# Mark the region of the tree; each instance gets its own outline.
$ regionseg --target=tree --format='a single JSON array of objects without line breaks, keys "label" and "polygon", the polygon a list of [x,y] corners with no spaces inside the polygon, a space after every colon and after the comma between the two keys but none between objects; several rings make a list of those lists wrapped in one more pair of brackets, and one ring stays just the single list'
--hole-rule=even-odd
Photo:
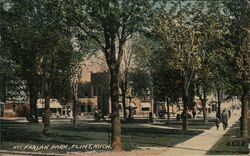
[{"label": "tree", "polygon": [[[11,55],[8,59],[13,60],[16,64],[20,66],[18,71],[21,78],[27,81],[27,86],[30,97],[30,116],[34,115],[37,123],[38,121],[36,106],[36,102],[38,91],[39,93],[38,87],[41,83],[40,77],[36,71],[37,69],[37,60],[36,58],[37,52],[31,49],[35,46],[29,42],[30,36],[35,36],[35,32],[32,32],[28,27],[24,28],[28,24],[24,25],[25,21],[21,19],[27,15],[26,9],[30,6],[23,2],[19,3],[15,1],[9,2],[6,2],[4,18],[6,22],[6,34],[4,40],[5,44],[3,45],[7,48]],[[27,31],[22,31],[25,29]],[[28,23],[29,21],[25,22]]]},{"label": "tree", "polygon": [[[135,54],[135,61],[136,63],[134,71],[131,73],[130,78],[134,83],[134,90],[135,94],[139,97],[144,97],[153,96],[155,104],[156,111],[158,111],[158,101],[166,101],[168,108],[169,108],[170,102],[174,103],[178,101],[178,100],[181,95],[181,83],[179,83],[181,80],[181,76],[179,71],[172,68],[169,62],[171,62],[171,59],[174,59],[174,50],[166,44],[164,39],[160,31],[159,32],[157,26],[151,30],[146,32],[137,39],[135,43],[135,49],[139,52]],[[170,119],[169,109],[168,110],[168,124]]]},{"label": "tree", "polygon": [[[31,101],[31,114],[35,115],[37,121],[36,104],[39,93],[43,94],[45,101],[44,124],[43,133],[47,135],[50,124],[50,98],[55,97],[61,97],[69,93],[65,92],[68,88],[64,86],[69,86],[71,73],[71,63],[74,59],[74,54],[71,43],[71,33],[69,27],[66,26],[62,18],[62,7],[60,1],[18,1],[10,1],[7,3],[11,6],[6,10],[6,16],[8,20],[6,43],[5,45],[9,50],[11,54],[11,59],[15,61],[19,68],[19,75],[24,81],[26,79],[28,91]],[[62,81],[61,85],[57,84]]]},{"label": "tree", "polygon": [[[229,68],[222,68],[227,66],[228,61],[226,61],[230,56],[228,45],[225,38],[228,32],[229,19],[228,14],[224,10],[226,9],[222,7],[220,2],[207,2],[202,1],[193,3],[187,2],[178,2],[174,3],[174,7],[167,13],[163,13],[161,19],[160,17],[159,31],[162,37],[163,42],[165,42],[166,46],[172,48],[172,58],[169,62],[169,68],[175,69],[176,71],[180,70],[183,89],[184,114],[185,114],[188,106],[192,107],[192,101],[194,95],[194,84],[196,87],[196,92],[202,102],[204,122],[207,122],[206,107],[207,95],[211,90],[214,82],[219,79],[223,80],[221,83],[226,79],[223,70],[227,70]],[[186,130],[186,122],[184,116],[183,127]],[[223,59],[223,66],[217,64],[221,63]],[[217,67],[223,67],[218,69]]]},{"label": "tree", "polygon": [[128,109],[126,103],[126,99],[128,87],[129,75],[133,69],[135,65],[135,59],[134,61],[135,54],[135,50],[134,45],[135,47],[134,43],[138,37],[133,37],[132,39],[131,37],[130,44],[128,41],[127,45],[125,45],[123,57],[121,63],[120,72],[119,85],[121,90],[122,96],[122,103],[123,107],[124,119],[126,119],[127,113],[126,114],[126,109]]},{"label": "tree", "polygon": [[0,4],[0,87],[1,85],[0,94],[0,101],[6,103],[8,96],[7,98],[8,86],[8,82],[11,80],[15,80],[17,79],[16,70],[18,70],[18,67],[13,60],[10,59],[10,55],[11,55],[6,44],[7,36],[7,28],[8,26],[6,14],[6,8],[7,4],[6,1],[1,1]]},{"label": "tree", "polygon": [[136,38],[137,39],[133,42],[134,44],[134,51],[136,51],[133,58],[135,64],[133,69],[129,74],[129,81],[131,81],[135,84],[133,86],[133,91],[136,97],[138,97],[144,99],[148,97],[149,95],[152,96],[153,90],[153,83],[151,71],[151,66],[150,62],[153,55],[154,49],[153,47],[158,47],[158,46],[154,44],[154,40],[145,34],[149,34],[148,31],[147,31],[142,34]]},{"label": "tree", "polygon": [[232,22],[230,29],[231,37],[230,35],[232,46],[233,44],[234,52],[234,60],[232,65],[233,67],[233,76],[231,77],[231,81],[233,81],[238,90],[234,90],[234,92],[237,92],[241,99],[242,108],[241,113],[241,134],[243,138],[247,138],[248,136],[248,115],[249,107],[248,109],[249,97],[249,88],[250,84],[249,77],[250,62],[249,49],[249,44],[250,38],[249,40],[250,28],[250,24],[249,20],[250,16],[250,5],[249,1],[246,0],[240,1],[231,0],[226,2],[225,3],[229,11],[231,16]]},{"label": "tree", "polygon": [[[229,71],[226,65],[222,65],[227,62],[228,64],[231,53],[230,52],[230,48],[227,48],[228,44],[225,37],[228,33],[228,27],[230,23],[228,13],[225,12],[225,6],[222,6],[220,2],[211,1],[207,2],[197,2],[194,14],[196,14],[194,20],[193,20],[197,34],[198,42],[197,40],[198,51],[197,55],[199,59],[199,67],[196,72],[196,82],[197,94],[202,102],[203,112],[203,117],[205,124],[207,121],[206,105],[207,97],[208,93],[212,91],[215,82],[217,84],[218,100],[219,109],[218,112],[220,112],[220,93],[221,87],[218,86],[223,86],[226,78],[225,73],[222,72],[222,70]],[[220,113],[218,113],[218,117],[220,117]],[[217,81],[220,79],[220,82]]]},{"label": "tree", "polygon": [[197,53],[197,38],[193,23],[191,19],[187,17],[193,17],[191,9],[192,4],[189,2],[184,2],[180,1],[175,3],[172,9],[167,13],[163,13],[160,23],[159,30],[163,36],[164,42],[167,46],[171,48],[174,52],[172,56],[171,62],[169,62],[170,66],[175,70],[180,71],[182,79],[182,89],[183,111],[183,128],[185,131],[188,127],[187,117],[188,115],[188,106],[191,105],[192,99],[191,101],[193,95],[190,92],[192,84],[194,79],[195,71],[198,66],[198,61],[196,53]]},{"label": "tree", "polygon": [[[150,70],[153,81],[154,100],[157,101],[165,101],[166,104],[167,102],[167,110],[168,124],[170,124],[169,120],[170,118],[169,108],[170,102],[174,103],[178,102],[179,98],[181,95],[181,89],[182,85],[180,82],[182,79],[181,75],[180,70],[173,68],[171,64],[173,58],[174,60],[175,58],[175,53],[173,49],[163,42],[166,41],[162,38],[161,33],[157,32],[151,34],[152,36],[150,39],[155,41],[156,43],[151,47],[156,47],[151,55],[149,59],[149,62]],[[165,108],[162,109],[165,111]]]},{"label": "tree", "polygon": [[120,66],[124,52],[124,46],[126,42],[130,39],[132,34],[138,31],[145,26],[149,14],[152,14],[151,10],[153,2],[144,1],[142,0],[136,1],[124,0],[126,1],[100,0],[83,0],[79,1],[67,1],[65,6],[67,6],[68,11],[66,16],[72,24],[80,29],[80,33],[84,36],[88,36],[101,50],[104,53],[106,60],[110,73],[110,93],[112,109],[112,144],[113,150],[122,150],[121,137],[121,133],[119,111],[119,74]]},{"label": "tree", "polygon": [[155,101],[164,101],[167,105],[167,110],[164,110],[165,108],[162,109],[167,112],[167,123],[169,126],[170,122],[170,115],[169,111],[170,103],[175,103],[179,101],[179,97],[181,97],[182,84],[180,83],[182,79],[180,72],[180,71],[174,69],[169,66],[168,62],[172,59],[170,55],[171,55],[171,51],[170,51],[166,49],[166,51],[158,53],[154,53],[154,58],[155,60],[151,62],[156,64],[152,65],[152,69],[151,73],[153,78],[153,86]]}]

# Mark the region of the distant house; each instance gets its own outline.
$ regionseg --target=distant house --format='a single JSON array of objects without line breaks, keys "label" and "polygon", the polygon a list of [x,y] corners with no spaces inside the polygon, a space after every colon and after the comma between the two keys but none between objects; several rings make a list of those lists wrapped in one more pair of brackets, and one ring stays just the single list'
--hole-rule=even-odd
[{"label": "distant house", "polygon": [[[213,109],[212,110],[213,101],[214,97],[210,95],[207,97],[206,107],[206,111],[210,113],[211,113]],[[194,99],[196,110],[197,108],[200,112],[204,111],[202,110],[203,108],[202,103],[199,97],[195,96]]]},{"label": "distant house", "polygon": [[3,105],[4,109],[4,117],[25,117],[26,115],[27,108],[28,104],[28,101],[24,100],[8,100],[4,106]]},{"label": "distant house", "polygon": [[[28,96],[26,92],[26,82],[23,80],[18,79],[16,80],[3,80],[5,81],[4,83],[0,83],[0,91],[1,95],[0,96],[0,101],[2,101],[0,104],[0,116],[9,117],[25,117],[26,113],[28,108],[29,102]],[[1,80],[1,76],[0,78]]]},{"label": "distant house", "polygon": [[73,105],[72,107],[72,102],[69,102],[65,104],[60,105],[62,106],[61,113],[60,115],[63,117],[73,117],[73,111],[72,113],[73,107],[72,109]]},{"label": "distant house", "polygon": [[[57,99],[50,99],[50,108],[51,116],[56,116],[57,111],[61,116],[62,112],[62,106]],[[37,106],[38,116],[42,116],[43,112],[44,112],[45,104],[45,99],[43,98],[39,98],[37,101]]]},{"label": "distant house", "polygon": [[[139,117],[148,117],[150,112],[154,111],[153,110],[153,107],[152,100],[142,100],[136,97],[134,97],[130,99],[128,97],[126,100],[126,107],[124,110],[121,99],[119,102],[120,106],[120,116],[123,117],[123,111],[126,111],[128,116],[128,109],[129,107],[133,107],[134,109],[133,115]],[[112,112],[111,101],[109,104],[110,105],[109,108],[110,106],[109,113],[111,113]]]}]

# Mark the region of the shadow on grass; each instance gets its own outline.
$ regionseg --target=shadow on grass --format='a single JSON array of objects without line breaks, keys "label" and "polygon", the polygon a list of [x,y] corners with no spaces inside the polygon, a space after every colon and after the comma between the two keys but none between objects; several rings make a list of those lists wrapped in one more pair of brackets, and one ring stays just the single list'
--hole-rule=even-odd
[{"label": "shadow on grass", "polygon": [[[189,120],[188,123],[188,128],[190,129],[203,130],[207,130],[214,126],[215,126],[215,121],[214,119],[210,119],[207,123],[204,123],[203,120],[191,119],[193,120]],[[156,125],[170,127],[181,129],[182,129],[182,123],[183,125],[182,121],[170,121],[170,124],[169,124],[166,122],[153,124]]]},{"label": "shadow on grass", "polygon": [[[2,134],[1,143],[1,149],[10,150],[17,144],[34,144],[38,145],[47,144],[65,144],[69,145],[78,144],[109,144],[111,135],[111,124],[101,124],[79,123],[74,127],[69,123],[64,123],[52,124],[49,131],[49,135],[44,136],[41,132],[43,128],[43,124],[41,123],[35,124],[23,123],[11,121],[5,121],[1,120],[1,136]],[[203,132],[204,131],[185,131],[178,129],[162,129],[150,127],[145,127],[140,125],[134,124],[122,124],[122,141],[124,145],[126,150],[130,150],[139,147],[146,147],[150,146],[159,147],[171,147],[188,139]],[[52,151],[55,152],[68,152],[66,151]],[[44,151],[47,152],[52,152],[50,151]]]}]

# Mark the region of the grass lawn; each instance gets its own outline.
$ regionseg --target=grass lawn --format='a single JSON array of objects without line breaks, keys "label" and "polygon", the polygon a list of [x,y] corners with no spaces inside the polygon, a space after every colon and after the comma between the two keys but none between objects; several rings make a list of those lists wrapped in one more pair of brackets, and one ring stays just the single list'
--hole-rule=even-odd
[{"label": "grass lawn", "polygon": [[[196,120],[198,119],[192,120],[194,119],[188,121],[188,128],[191,129],[203,130],[207,130],[214,126],[215,126],[215,121],[212,119],[208,120],[208,123],[203,123],[203,120],[200,119]],[[167,125],[166,121],[164,124],[156,124],[154,125],[158,125],[170,127],[182,129],[182,120],[178,121],[171,121],[170,119],[170,125]]]},{"label": "grass lawn", "polygon": [[[232,155],[243,154],[247,154],[250,152],[248,149],[248,145],[250,140],[240,138],[240,126],[238,121],[236,124],[234,124],[232,128],[211,148],[207,154],[212,155]],[[250,125],[250,122],[249,123]]]},{"label": "grass lawn", "polygon": [[[110,144],[110,131],[111,127],[110,124],[96,123],[98,124],[90,123],[79,123],[74,127],[68,122],[51,123],[50,135],[44,136],[41,132],[43,127],[42,123],[35,124],[23,123],[11,121],[1,120],[1,145],[0,149],[5,150],[15,150],[12,148],[18,145],[22,148],[16,150],[35,151],[31,148],[25,149],[23,147],[29,145],[35,145],[39,146],[44,145],[61,145],[72,146],[76,144],[82,145],[89,144]],[[125,150],[131,150],[140,147],[160,147],[173,146],[190,138],[201,133],[203,131],[184,131],[176,129],[171,130],[147,127],[141,125],[135,124],[122,124],[122,140]],[[64,153],[70,150],[66,148],[67,149],[62,149],[36,150],[42,152],[47,152]],[[69,151],[81,151],[92,150],[90,149],[77,149],[73,148]]]}]

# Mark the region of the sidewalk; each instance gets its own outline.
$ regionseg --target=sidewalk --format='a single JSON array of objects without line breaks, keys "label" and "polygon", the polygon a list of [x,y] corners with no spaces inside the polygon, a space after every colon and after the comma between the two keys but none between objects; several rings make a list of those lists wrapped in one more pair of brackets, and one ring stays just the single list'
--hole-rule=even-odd
[{"label": "sidewalk", "polygon": [[220,125],[220,129],[218,131],[215,126],[199,135],[192,138],[182,143],[178,144],[175,147],[171,148],[167,148],[169,149],[165,151],[160,154],[162,156],[170,156],[177,155],[188,156],[201,155],[205,155],[209,149],[211,149],[214,144],[226,133],[235,122],[239,120],[240,115],[240,111],[234,111],[234,113],[230,119],[229,120],[229,128],[228,128],[225,130],[222,129],[222,125]]}]

